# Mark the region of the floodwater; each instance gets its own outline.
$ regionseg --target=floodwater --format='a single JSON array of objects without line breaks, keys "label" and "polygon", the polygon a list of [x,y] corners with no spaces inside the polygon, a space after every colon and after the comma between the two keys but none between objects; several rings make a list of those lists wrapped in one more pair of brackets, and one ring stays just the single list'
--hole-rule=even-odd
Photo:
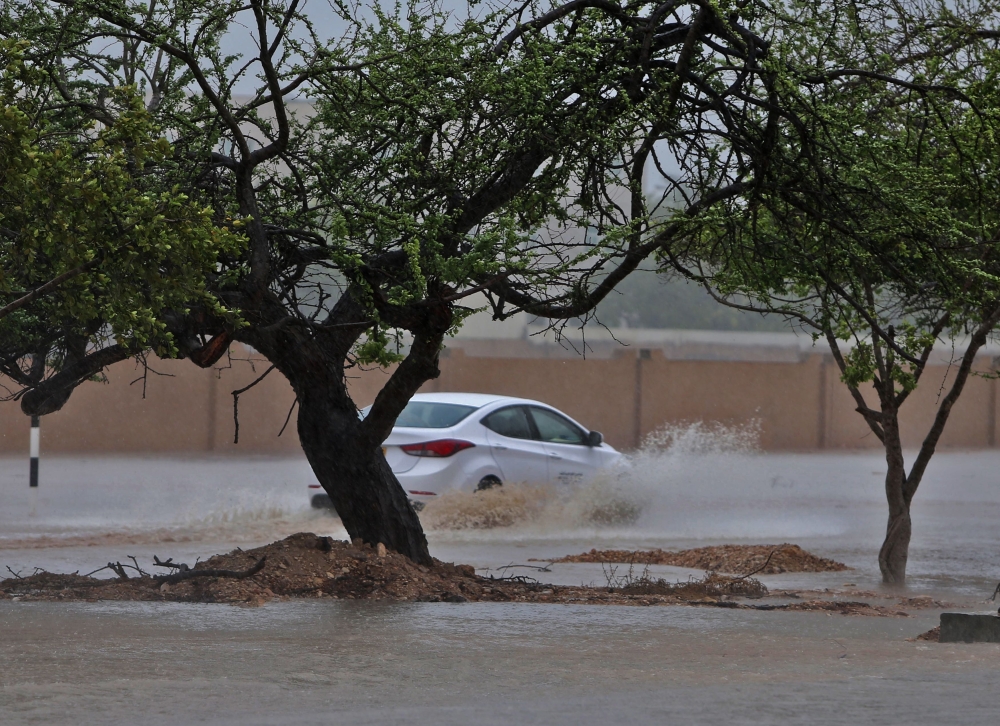
[{"label": "floodwater", "polygon": [[[936,624],[940,610],[913,610],[909,619],[668,607],[615,607],[482,603],[382,603],[311,601],[271,603],[259,608],[188,604],[0,602],[0,724],[332,724],[485,724],[728,723],[879,724],[994,723],[1000,674],[1000,646],[906,642]],[[738,432],[725,435],[691,427],[633,457],[629,467],[582,490],[558,493],[527,489],[511,499],[504,526],[484,530],[476,499],[444,498],[425,511],[432,553],[441,559],[471,563],[483,572],[523,575],[558,583],[604,582],[600,565],[558,564],[540,571],[548,558],[599,548],[689,547],[727,542],[794,543],[855,568],[843,573],[765,576],[768,586],[879,589],[876,555],[885,521],[881,458],[876,454],[758,454]],[[345,537],[337,519],[308,508],[309,469],[302,459],[243,459],[49,458],[43,459],[41,488],[28,492],[26,459],[0,462],[0,568],[87,572],[132,554],[145,563],[155,555],[188,561],[305,530]],[[914,501],[909,594],[929,594],[981,613],[1000,576],[1000,453],[939,453]],[[685,579],[693,571],[663,567],[653,573]]]}]

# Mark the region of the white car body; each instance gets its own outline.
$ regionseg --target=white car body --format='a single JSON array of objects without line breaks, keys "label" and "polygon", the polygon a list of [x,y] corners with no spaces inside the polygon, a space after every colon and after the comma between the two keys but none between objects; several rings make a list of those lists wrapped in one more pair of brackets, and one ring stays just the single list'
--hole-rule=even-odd
[{"label": "white car body", "polygon": [[472,491],[497,485],[520,483],[565,485],[585,482],[601,470],[615,465],[622,455],[600,439],[600,435],[587,429],[555,408],[534,400],[486,394],[458,393],[416,394],[399,417],[383,448],[387,461],[409,497],[416,503],[424,503],[447,491],[458,490]]}]

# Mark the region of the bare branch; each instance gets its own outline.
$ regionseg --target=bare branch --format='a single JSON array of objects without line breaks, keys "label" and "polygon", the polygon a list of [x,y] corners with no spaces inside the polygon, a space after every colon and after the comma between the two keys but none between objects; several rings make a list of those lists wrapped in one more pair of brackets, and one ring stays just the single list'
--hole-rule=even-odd
[{"label": "bare branch", "polygon": [[275,369],[275,365],[271,364],[267,370],[251,383],[243,388],[232,391],[234,401],[233,405],[235,430],[234,439],[234,444],[238,444],[239,432],[238,407],[238,400],[240,395],[251,389],[261,382],[271,372]]},{"label": "bare branch", "polygon": [[260,572],[266,564],[266,557],[261,557],[254,565],[243,571],[220,569],[199,568],[180,569],[175,574],[159,575],[154,575],[153,579],[159,583],[167,583],[171,584],[199,577],[224,577],[238,579],[246,579]]}]

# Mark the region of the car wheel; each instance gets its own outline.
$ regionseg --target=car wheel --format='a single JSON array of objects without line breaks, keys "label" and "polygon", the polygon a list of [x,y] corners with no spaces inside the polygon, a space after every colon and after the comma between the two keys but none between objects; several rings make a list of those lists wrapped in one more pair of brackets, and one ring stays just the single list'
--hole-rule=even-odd
[{"label": "car wheel", "polygon": [[482,478],[479,482],[476,489],[478,491],[483,491],[503,486],[501,481],[497,476],[489,475]]}]

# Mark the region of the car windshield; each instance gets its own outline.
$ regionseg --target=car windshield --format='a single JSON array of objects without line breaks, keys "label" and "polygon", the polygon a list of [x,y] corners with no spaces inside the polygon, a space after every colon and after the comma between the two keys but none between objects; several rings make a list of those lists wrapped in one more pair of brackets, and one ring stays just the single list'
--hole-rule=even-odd
[{"label": "car windshield", "polygon": [[414,428],[447,428],[455,425],[472,413],[477,407],[468,405],[432,402],[415,402],[411,401],[400,414],[395,423],[395,427]]}]

